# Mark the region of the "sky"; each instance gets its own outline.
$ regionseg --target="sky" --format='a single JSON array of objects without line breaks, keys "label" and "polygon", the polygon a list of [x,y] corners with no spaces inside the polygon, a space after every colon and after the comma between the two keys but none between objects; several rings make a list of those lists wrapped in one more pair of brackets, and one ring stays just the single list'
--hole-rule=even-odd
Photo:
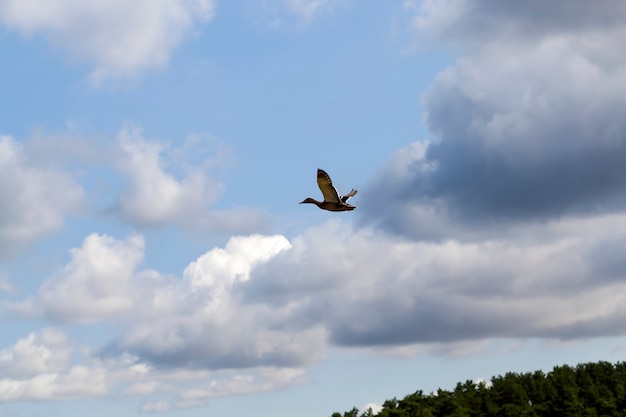
[{"label": "sky", "polygon": [[[385,400],[421,390],[453,389],[456,382],[598,360],[616,362],[626,360],[626,71],[626,3],[612,1],[416,0],[392,1],[318,0],[0,0],[0,417],[145,415],[194,416],[323,416],[353,408],[379,407]],[[322,198],[315,180],[317,167],[327,171],[341,194],[357,187],[353,212],[334,213],[298,203],[307,197]]]}]

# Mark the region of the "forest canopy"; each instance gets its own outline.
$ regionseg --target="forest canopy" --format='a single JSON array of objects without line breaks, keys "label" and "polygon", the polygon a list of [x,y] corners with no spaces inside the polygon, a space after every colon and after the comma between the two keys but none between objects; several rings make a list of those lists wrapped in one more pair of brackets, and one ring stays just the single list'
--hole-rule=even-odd
[{"label": "forest canopy", "polygon": [[361,412],[356,408],[343,413],[335,412],[331,417],[489,417],[545,416],[550,417],[573,416],[604,417],[616,416],[626,417],[626,362],[614,364],[602,362],[580,364],[575,367],[566,365],[554,367],[550,372],[507,373],[503,376],[492,377],[490,381],[477,383],[470,380],[457,383],[453,391],[441,389],[429,394],[419,390],[399,400],[395,398],[385,401],[381,410],[375,414],[370,408]]}]

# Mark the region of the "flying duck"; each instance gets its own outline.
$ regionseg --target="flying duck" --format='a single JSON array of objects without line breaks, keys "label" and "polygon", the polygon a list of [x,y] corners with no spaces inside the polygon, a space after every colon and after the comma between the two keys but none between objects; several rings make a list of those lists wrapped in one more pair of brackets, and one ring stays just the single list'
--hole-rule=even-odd
[{"label": "flying duck", "polygon": [[346,203],[349,198],[357,194],[357,190],[353,189],[348,193],[340,197],[336,189],[333,185],[330,177],[326,172],[321,169],[317,169],[317,182],[325,200],[320,202],[312,198],[307,198],[299,204],[308,203],[315,204],[321,209],[332,211],[350,211],[356,209],[357,207]]}]

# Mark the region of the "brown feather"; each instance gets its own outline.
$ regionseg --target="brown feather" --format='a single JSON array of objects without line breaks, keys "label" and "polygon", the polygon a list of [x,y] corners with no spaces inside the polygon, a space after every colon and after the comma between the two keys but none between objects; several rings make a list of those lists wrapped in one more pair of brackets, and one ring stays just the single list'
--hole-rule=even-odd
[{"label": "brown feather", "polygon": [[308,203],[315,204],[321,209],[332,211],[350,211],[356,209],[356,206],[347,204],[347,200],[351,197],[357,194],[357,190],[353,189],[345,195],[340,197],[336,189],[333,185],[330,176],[324,171],[318,168],[317,175],[317,183],[324,197],[324,201],[318,201],[312,198],[307,198],[299,204]]}]

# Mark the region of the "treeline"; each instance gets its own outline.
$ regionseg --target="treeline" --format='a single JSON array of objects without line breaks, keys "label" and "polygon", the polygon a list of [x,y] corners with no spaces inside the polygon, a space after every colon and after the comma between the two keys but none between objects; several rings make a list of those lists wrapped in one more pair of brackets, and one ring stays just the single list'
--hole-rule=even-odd
[{"label": "treeline", "polygon": [[338,412],[333,413],[332,417],[512,417],[544,416],[549,417],[579,416],[586,417],[626,417],[626,361],[614,365],[608,362],[580,364],[575,367],[565,365],[556,367],[546,375],[541,370],[530,373],[508,373],[503,376],[493,377],[489,383],[476,383],[469,380],[463,383],[458,383],[453,391],[440,389],[436,392],[426,395],[420,390],[399,400],[395,398],[385,401],[381,412],[373,413],[371,409],[360,412],[356,407],[342,414]]}]

